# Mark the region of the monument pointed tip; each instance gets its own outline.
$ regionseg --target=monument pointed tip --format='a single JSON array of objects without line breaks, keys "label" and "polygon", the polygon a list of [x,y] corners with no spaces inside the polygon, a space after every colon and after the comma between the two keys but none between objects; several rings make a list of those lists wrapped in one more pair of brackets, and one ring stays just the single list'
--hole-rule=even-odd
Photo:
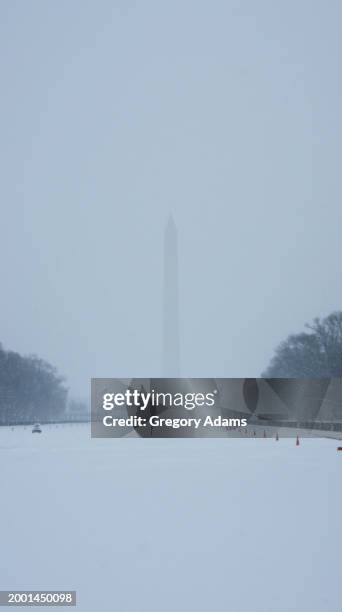
[{"label": "monument pointed tip", "polygon": [[170,212],[167,223],[167,228],[171,227],[175,229],[176,227],[176,225],[173,214],[171,213]]}]

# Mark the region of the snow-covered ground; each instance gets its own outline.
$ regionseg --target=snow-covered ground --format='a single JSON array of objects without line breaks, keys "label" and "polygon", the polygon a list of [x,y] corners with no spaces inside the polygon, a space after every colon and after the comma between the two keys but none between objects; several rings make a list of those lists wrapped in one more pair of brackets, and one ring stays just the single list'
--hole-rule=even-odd
[{"label": "snow-covered ground", "polygon": [[341,572],[342,453],[336,452],[336,440],[306,439],[296,448],[294,439],[219,439],[167,440],[119,439],[91,440],[88,425],[43,426],[43,433],[32,435],[30,428],[0,428],[1,554],[0,589],[77,589],[78,607],[81,612],[210,612],[341,612]]}]

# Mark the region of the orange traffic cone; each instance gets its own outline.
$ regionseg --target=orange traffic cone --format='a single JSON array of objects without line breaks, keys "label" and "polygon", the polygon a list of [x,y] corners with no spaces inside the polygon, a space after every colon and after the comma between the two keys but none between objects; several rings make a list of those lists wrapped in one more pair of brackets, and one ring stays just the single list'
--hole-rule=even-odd
[{"label": "orange traffic cone", "polygon": [[296,446],[299,446],[300,444],[298,435],[297,434],[296,442]]}]

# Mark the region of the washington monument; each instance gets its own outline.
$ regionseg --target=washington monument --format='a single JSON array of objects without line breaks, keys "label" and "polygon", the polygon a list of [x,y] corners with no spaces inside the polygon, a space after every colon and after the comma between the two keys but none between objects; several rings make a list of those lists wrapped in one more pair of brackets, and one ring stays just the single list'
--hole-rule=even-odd
[{"label": "washington monument", "polygon": [[180,377],[180,351],[179,328],[179,296],[178,273],[178,240],[177,229],[174,221],[172,215],[170,215],[165,231],[164,242],[164,265],[163,288],[163,297],[162,364],[162,377]]}]

